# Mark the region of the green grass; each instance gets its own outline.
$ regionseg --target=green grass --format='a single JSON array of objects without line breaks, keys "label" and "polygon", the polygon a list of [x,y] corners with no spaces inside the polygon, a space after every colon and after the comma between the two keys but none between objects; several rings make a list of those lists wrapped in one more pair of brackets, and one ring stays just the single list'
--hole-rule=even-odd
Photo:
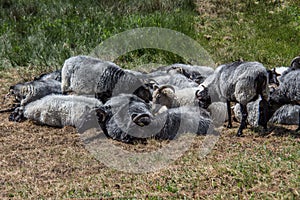
[{"label": "green grass", "polygon": [[[94,1],[88,0],[74,1],[70,0],[64,1],[55,1],[55,3],[48,1],[31,1],[33,0],[21,1],[4,0],[0,2],[2,7],[0,14],[2,25],[0,28],[0,42],[3,44],[0,48],[0,64],[1,68],[9,66],[30,66],[46,67],[50,66],[60,68],[65,59],[71,56],[81,54],[88,54],[98,45],[106,39],[118,33],[140,27],[162,27],[176,30],[193,37],[195,34],[193,18],[196,14],[190,1],[178,0],[174,1],[168,0],[161,1],[157,0],[147,1],[141,1],[137,0],[133,1],[126,0],[112,1],[107,0],[101,1]],[[130,57],[138,58],[141,53],[154,54],[164,56],[161,59],[168,63],[176,62],[176,59],[169,59],[169,56],[155,51],[140,50],[128,57],[125,61],[134,59]]]}]

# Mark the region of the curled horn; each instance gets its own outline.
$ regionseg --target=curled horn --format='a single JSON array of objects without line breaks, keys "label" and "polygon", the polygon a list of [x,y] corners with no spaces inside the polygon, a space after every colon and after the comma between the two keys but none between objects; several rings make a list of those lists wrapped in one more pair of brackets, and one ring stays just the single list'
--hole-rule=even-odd
[{"label": "curled horn", "polygon": [[160,93],[163,89],[169,88],[170,89],[175,93],[175,88],[171,85],[164,85],[160,87],[159,89]]},{"label": "curled horn", "polygon": [[291,62],[291,67],[295,67],[294,66],[297,68],[300,68],[300,56],[298,56],[294,58]]}]

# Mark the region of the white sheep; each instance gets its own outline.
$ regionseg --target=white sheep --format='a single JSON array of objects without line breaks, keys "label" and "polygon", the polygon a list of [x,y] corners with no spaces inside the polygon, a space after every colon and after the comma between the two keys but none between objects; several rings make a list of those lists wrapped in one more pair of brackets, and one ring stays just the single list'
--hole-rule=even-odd
[{"label": "white sheep", "polygon": [[197,100],[195,95],[196,91],[200,88],[197,87],[181,89],[175,89],[177,88],[170,85],[161,85],[163,86],[158,86],[154,89],[152,98],[154,104],[159,104],[168,108],[172,108],[189,105],[190,106],[196,106],[198,105]]},{"label": "white sheep", "polygon": [[25,119],[29,119],[32,120],[38,124],[51,126],[56,127],[73,126],[77,126],[83,120],[84,116],[88,109],[98,106],[103,105],[100,101],[94,98],[90,98],[82,96],[75,96],[71,95],[67,96],[63,95],[49,95],[43,98],[32,102],[23,107],[19,107],[15,109],[15,111],[11,113],[10,118],[9,116],[10,121],[17,121],[19,122]]}]

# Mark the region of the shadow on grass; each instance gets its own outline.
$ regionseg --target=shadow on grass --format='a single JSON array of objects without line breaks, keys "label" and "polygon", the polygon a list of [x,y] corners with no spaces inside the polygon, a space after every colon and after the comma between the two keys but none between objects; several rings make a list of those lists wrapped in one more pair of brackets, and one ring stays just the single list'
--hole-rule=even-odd
[{"label": "shadow on grass", "polygon": [[293,128],[295,127],[290,125],[287,128],[287,125],[274,124],[270,124],[268,127],[268,131],[266,132],[262,131],[262,128],[251,128],[251,132],[252,131],[259,134],[259,136],[266,137],[283,137],[290,136],[294,138],[300,138],[300,132]]}]

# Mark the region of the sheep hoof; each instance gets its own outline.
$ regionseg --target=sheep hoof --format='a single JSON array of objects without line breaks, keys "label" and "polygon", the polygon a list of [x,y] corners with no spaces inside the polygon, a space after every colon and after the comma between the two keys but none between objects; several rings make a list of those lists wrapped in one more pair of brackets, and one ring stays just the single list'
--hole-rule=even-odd
[{"label": "sheep hoof", "polygon": [[239,130],[236,135],[237,137],[241,137],[242,135],[242,131]]}]

